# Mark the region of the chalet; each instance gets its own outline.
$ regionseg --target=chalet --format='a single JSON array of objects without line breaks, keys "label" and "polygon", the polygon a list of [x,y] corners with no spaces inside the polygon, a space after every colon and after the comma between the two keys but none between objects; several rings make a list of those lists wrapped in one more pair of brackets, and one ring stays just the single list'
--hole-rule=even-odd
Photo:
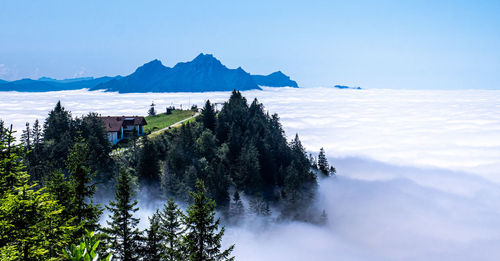
[{"label": "chalet", "polygon": [[143,126],[148,124],[147,123],[144,117],[134,116],[109,116],[105,117],[101,117],[105,125],[106,129],[108,133],[108,138],[113,145],[124,139],[129,139],[135,133],[139,136],[143,136],[144,132]]}]

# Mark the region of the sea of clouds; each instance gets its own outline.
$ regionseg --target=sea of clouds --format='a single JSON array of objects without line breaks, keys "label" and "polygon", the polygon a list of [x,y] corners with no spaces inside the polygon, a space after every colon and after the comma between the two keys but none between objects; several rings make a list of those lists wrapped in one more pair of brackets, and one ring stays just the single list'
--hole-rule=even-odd
[{"label": "sea of clouds", "polygon": [[[331,163],[337,168],[338,178],[321,181],[318,196],[320,206],[326,210],[329,218],[326,228],[295,222],[256,227],[254,221],[240,227],[228,227],[224,243],[236,242],[235,255],[240,260],[500,260],[500,119],[500,91],[470,90],[451,91],[387,90],[341,90],[326,88],[264,88],[264,90],[243,92],[250,102],[256,97],[270,113],[278,113],[289,138],[298,133],[305,147],[313,153],[324,147]],[[206,99],[216,102],[223,102],[230,96],[229,92],[122,94],[79,90],[41,93],[0,92],[0,118],[20,132],[27,121],[43,120],[58,100],[77,117],[92,111],[105,115],[145,115],[153,100],[159,111],[170,105],[189,107],[194,103],[201,107]]]}]

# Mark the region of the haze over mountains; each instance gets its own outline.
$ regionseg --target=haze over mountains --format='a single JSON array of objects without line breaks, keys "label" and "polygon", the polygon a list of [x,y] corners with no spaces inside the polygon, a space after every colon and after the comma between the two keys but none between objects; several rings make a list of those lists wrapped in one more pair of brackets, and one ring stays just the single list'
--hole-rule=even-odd
[{"label": "haze over mountains", "polygon": [[9,82],[0,80],[0,91],[11,91],[34,92],[54,91],[84,89],[110,91],[124,93],[165,92],[197,92],[243,90],[260,89],[260,86],[277,87],[298,87],[297,83],[288,76],[279,71],[266,75],[251,75],[239,67],[235,69],[229,69],[211,54],[205,54],[201,53],[193,60],[189,62],[181,62],[172,67],[165,66],[158,60],[154,60],[141,66],[128,76],[104,77],[96,78],[90,77],[60,80],[44,77],[37,80],[25,79]]}]

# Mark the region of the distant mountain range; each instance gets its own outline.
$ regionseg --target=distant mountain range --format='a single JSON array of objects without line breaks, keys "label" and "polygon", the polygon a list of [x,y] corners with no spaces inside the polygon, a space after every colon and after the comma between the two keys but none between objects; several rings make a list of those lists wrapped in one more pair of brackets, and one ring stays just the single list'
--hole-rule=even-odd
[{"label": "distant mountain range", "polygon": [[354,87],[343,85],[335,85],[334,88],[343,89],[351,89],[360,90],[363,88],[359,87]]},{"label": "distant mountain range", "polygon": [[260,86],[277,87],[298,87],[297,83],[288,76],[279,71],[266,75],[252,75],[246,72],[240,67],[236,69],[230,69],[225,66],[217,59],[211,55],[201,53],[191,62],[182,62],[177,64],[172,68],[164,66],[159,60],[154,60],[141,66],[133,73],[127,76],[105,77],[95,78],[91,77],[60,80],[44,77],[37,80],[25,79],[9,82],[0,80],[0,91],[40,92],[83,89],[113,91],[124,93],[165,92],[197,92],[243,90],[260,89]]}]

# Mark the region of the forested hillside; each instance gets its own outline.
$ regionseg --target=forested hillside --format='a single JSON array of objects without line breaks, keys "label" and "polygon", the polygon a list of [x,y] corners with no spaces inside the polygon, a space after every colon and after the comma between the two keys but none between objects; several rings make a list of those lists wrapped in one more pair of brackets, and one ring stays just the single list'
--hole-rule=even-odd
[{"label": "forested hillside", "polygon": [[203,180],[207,186],[208,193],[216,202],[219,210],[226,211],[238,204],[239,193],[252,200],[253,211],[260,213],[269,212],[271,208],[277,210],[280,218],[313,221],[318,217],[307,209],[312,203],[317,185],[317,173],[323,173],[327,177],[331,172],[316,172],[311,168],[312,164],[297,135],[288,143],[277,114],[269,115],[256,99],[248,106],[246,99],[235,90],[220,112],[216,113],[212,104],[207,101],[198,120],[166,133],[154,140],[144,140],[142,154],[136,156],[130,155],[127,159],[128,165],[137,165],[137,175],[144,185],[156,187],[161,184],[162,192],[179,200],[187,200],[189,191],[193,190],[197,179]]},{"label": "forested hillside", "polygon": [[[218,113],[208,100],[197,120],[172,129],[152,138],[134,137],[122,153],[114,154],[102,121],[95,112],[76,119],[58,102],[43,123],[27,124],[19,143],[14,140],[11,128],[0,122],[0,260],[84,260],[79,258],[110,260],[112,255],[120,260],[222,260],[231,259],[232,246],[227,249],[220,247],[225,224],[236,225],[249,213],[255,216],[271,217],[277,222],[284,220],[297,220],[320,224],[327,217],[313,207],[318,177],[326,177],[335,173],[335,168],[329,167],[323,149],[317,159],[307,155],[297,135],[288,143],[277,114],[270,115],[256,99],[249,105],[239,91],[234,92]],[[143,231],[138,230],[138,194],[147,200],[164,201],[164,207],[149,218],[150,227]],[[189,206],[185,212],[180,209],[177,203]],[[109,213],[108,217],[101,216],[106,208]]]}]

